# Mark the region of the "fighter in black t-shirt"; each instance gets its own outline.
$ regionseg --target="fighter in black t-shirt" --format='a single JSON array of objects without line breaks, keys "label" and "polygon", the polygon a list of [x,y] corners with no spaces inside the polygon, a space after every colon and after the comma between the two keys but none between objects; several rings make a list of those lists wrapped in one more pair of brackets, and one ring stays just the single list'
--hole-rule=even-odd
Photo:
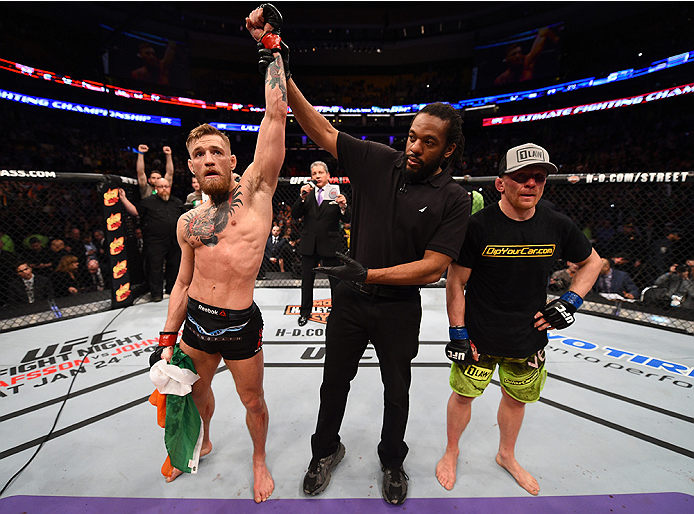
[{"label": "fighter in black t-shirt", "polygon": [[[438,480],[448,491],[455,485],[459,440],[470,419],[472,401],[484,392],[497,366],[502,390],[499,412],[500,443],[496,461],[509,472],[524,489],[536,496],[539,492],[538,482],[515,460],[515,443],[522,423],[526,403],[538,401],[546,377],[544,348],[548,341],[546,330],[550,328],[565,328],[574,321],[573,315],[596,280],[601,266],[601,260],[586,238],[569,218],[539,204],[548,173],[558,171],[543,148],[533,144],[525,144],[509,149],[499,166],[500,175],[495,184],[502,199],[472,216],[460,256],[449,268],[446,289],[451,342],[446,349],[447,355],[453,362],[449,379],[453,391],[448,403],[447,433],[448,437],[446,452],[435,468]],[[546,287],[553,264],[558,259],[570,260],[579,266],[568,292],[546,305]]]}]

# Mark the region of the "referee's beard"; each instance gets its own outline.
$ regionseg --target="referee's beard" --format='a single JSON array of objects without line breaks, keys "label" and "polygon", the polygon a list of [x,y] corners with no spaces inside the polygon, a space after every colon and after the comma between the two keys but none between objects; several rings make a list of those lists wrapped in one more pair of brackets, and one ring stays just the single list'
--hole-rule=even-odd
[{"label": "referee's beard", "polygon": [[[420,162],[420,166],[419,170],[413,170],[406,165],[404,176],[406,183],[420,183],[425,181],[439,171],[445,159],[444,157],[445,151],[442,151],[438,157],[428,162],[423,162],[415,157],[414,158]],[[408,157],[413,159],[413,156],[406,156],[406,160]]]}]

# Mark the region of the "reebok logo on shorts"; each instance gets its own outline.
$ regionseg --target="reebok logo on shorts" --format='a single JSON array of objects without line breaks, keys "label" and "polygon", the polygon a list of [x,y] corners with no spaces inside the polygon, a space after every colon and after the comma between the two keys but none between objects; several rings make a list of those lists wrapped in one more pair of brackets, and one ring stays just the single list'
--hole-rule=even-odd
[{"label": "reebok logo on shorts", "polygon": [[491,370],[471,365],[464,367],[463,374],[466,376],[474,380],[485,381],[490,378],[494,370]]},{"label": "reebok logo on shorts", "polygon": [[215,315],[219,315],[219,311],[218,310],[209,308],[201,304],[198,304],[198,309],[209,314]]},{"label": "reebok logo on shorts", "polygon": [[482,256],[489,257],[550,257],[554,255],[555,249],[555,244],[547,244],[545,245],[487,245],[482,252]]}]

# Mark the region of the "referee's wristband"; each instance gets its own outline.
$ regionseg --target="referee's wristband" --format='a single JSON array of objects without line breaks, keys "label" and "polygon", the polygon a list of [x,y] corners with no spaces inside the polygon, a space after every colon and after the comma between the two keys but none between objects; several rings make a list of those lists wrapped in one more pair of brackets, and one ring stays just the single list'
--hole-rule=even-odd
[{"label": "referee's wristband", "polygon": [[559,298],[566,301],[572,305],[577,309],[581,307],[583,300],[578,294],[572,291],[568,291]]},{"label": "referee's wristband", "polygon": [[452,327],[449,327],[449,339],[454,340],[458,340],[469,339],[467,329],[463,326],[456,326]]}]

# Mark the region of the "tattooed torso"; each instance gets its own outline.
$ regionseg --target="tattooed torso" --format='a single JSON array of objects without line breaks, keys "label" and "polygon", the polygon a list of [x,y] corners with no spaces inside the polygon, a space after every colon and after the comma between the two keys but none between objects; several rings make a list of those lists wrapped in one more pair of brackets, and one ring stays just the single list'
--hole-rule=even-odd
[{"label": "tattooed torso", "polygon": [[229,199],[216,205],[212,204],[208,207],[191,211],[185,216],[184,237],[194,248],[200,244],[210,247],[214,247],[219,241],[219,235],[228,225],[236,210],[243,206],[243,194],[239,186],[230,197]]}]

